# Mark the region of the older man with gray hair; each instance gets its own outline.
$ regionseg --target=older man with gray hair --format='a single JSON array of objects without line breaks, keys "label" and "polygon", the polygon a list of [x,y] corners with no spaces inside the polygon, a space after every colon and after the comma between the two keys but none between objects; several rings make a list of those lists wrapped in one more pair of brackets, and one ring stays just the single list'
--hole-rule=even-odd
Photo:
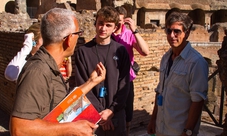
[{"label": "older man with gray hair", "polygon": [[[41,23],[41,32],[43,40],[43,45],[37,53],[31,58],[27,62],[22,70],[17,82],[17,93],[10,121],[10,131],[12,136],[51,136],[75,135],[92,136],[93,130],[98,127],[96,125],[85,120],[68,123],[51,123],[41,119],[52,110],[69,92],[69,90],[66,85],[59,70],[64,58],[73,55],[76,44],[77,43],[78,35],[82,33],[79,29],[78,22],[73,12],[65,9],[55,8],[47,12],[43,17]],[[106,70],[102,63],[98,63],[91,74],[89,80],[80,86],[81,90],[86,94],[90,90],[96,85],[105,79]]]}]

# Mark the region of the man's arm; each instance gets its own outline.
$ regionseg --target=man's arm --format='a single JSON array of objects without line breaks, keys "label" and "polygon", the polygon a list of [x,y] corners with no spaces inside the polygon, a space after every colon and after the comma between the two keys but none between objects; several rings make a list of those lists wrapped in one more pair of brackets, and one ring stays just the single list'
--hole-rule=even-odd
[{"label": "man's arm", "polygon": [[156,121],[158,109],[157,101],[158,93],[156,93],[155,100],[155,102],[153,110],[150,121],[147,128],[147,133],[150,134],[155,134],[156,132],[156,128],[155,130],[156,126]]},{"label": "man's arm", "polygon": [[139,33],[134,34],[135,37],[137,42],[133,45],[134,47],[141,55],[146,56],[149,54],[149,48],[146,42],[141,36]]},{"label": "man's arm", "polygon": [[113,111],[113,113],[117,112],[125,108],[126,103],[126,99],[128,96],[130,84],[130,74],[129,72],[131,64],[130,63],[129,56],[125,47],[123,45],[121,51],[119,47],[119,54],[120,58],[118,64],[119,75],[118,80],[117,92],[114,97],[111,106],[107,108]]},{"label": "man's arm", "polygon": [[[199,102],[192,102],[191,106],[190,106],[187,122],[185,128],[186,129],[192,130],[192,132],[199,119],[201,115],[202,109],[204,104],[204,100],[203,100]],[[186,134],[183,132],[182,136],[183,136]]]},{"label": "man's arm", "polygon": [[[202,110],[204,104],[204,100],[206,99],[208,87],[208,65],[206,61],[202,58],[198,59],[192,69],[191,79],[190,84],[190,93],[192,102],[190,106],[187,120],[185,128],[193,131],[196,125],[196,124],[200,118]],[[182,136],[186,135],[184,134],[186,133],[182,133]]]},{"label": "man's arm", "polygon": [[[146,56],[149,54],[149,47],[147,43],[141,36],[139,33],[135,33],[134,35],[136,39],[136,42],[133,46],[141,55]],[[131,29],[132,32],[135,32],[136,28],[136,26],[134,22],[131,18],[125,18],[124,20],[126,24],[128,24],[130,29]]]},{"label": "man's arm", "polygon": [[75,135],[92,136],[93,130],[94,129],[98,127],[94,124],[84,120],[79,121],[75,122],[67,123],[51,123],[40,119],[30,120],[20,118],[13,116],[11,116],[10,123],[10,132],[12,136],[58,136]]},{"label": "man's arm", "polygon": [[125,47],[123,47],[119,56],[121,56],[122,57],[118,60],[121,60],[121,62],[118,62],[119,66],[119,71],[118,84],[117,93],[114,95],[112,104],[111,105],[111,106],[104,110],[100,112],[100,114],[102,119],[100,122],[101,127],[102,125],[103,130],[110,130],[110,129],[114,130],[114,126],[111,120],[111,118],[115,115],[113,114],[121,110],[125,107],[126,103],[126,99],[128,95],[129,91],[130,82],[129,77],[129,73],[130,65],[129,56]]},{"label": "man's arm", "polygon": [[33,45],[32,46],[32,41],[34,37],[34,34],[32,33],[28,33],[30,34],[25,34],[24,38],[25,40],[23,44],[24,45],[14,58],[13,58],[7,66],[5,70],[5,78],[10,81],[16,81],[20,72],[21,71],[23,67],[26,62],[26,58],[28,54],[29,55],[32,49]]}]

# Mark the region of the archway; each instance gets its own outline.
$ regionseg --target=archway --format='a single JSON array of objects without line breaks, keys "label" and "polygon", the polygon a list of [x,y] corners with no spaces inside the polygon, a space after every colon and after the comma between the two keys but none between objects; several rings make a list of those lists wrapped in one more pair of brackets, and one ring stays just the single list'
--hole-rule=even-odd
[{"label": "archway", "polygon": [[190,12],[189,12],[188,16],[192,18],[190,19],[192,19],[194,24],[198,24],[204,26],[205,24],[205,12],[201,9],[196,9],[194,10]]},{"label": "archway", "polygon": [[132,7],[133,9],[132,5],[128,4],[123,4],[125,5],[121,5],[127,10],[127,17],[132,17],[133,11]]},{"label": "archway", "polygon": [[27,10],[28,15],[29,13],[30,18],[35,18],[37,15],[37,13],[39,5],[39,0],[31,0],[33,1],[29,0],[26,0]]},{"label": "archway", "polygon": [[211,25],[216,23],[220,23],[227,22],[227,10],[217,10],[219,11],[215,11],[211,16]]},{"label": "archway", "polygon": [[180,12],[182,11],[178,8],[173,8],[167,12],[165,16],[165,20],[167,20],[168,16],[173,12]]},{"label": "archway", "polygon": [[5,8],[5,12],[14,14],[15,6],[15,1],[10,1],[6,3]]},{"label": "archway", "polygon": [[141,27],[142,29],[145,25],[145,15],[146,9],[143,7],[139,9],[137,13],[137,25]]}]

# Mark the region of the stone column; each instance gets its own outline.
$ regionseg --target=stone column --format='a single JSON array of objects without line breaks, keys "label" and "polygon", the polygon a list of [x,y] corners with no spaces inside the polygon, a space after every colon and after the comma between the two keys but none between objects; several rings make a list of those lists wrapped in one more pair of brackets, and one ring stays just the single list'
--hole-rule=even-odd
[{"label": "stone column", "polygon": [[15,6],[14,13],[20,15],[22,19],[23,18],[26,19],[30,19],[30,17],[27,12],[27,7],[26,0],[15,0]]},{"label": "stone column", "polygon": [[27,11],[26,0],[15,0],[15,14],[22,14],[20,13],[25,14],[27,13]]}]

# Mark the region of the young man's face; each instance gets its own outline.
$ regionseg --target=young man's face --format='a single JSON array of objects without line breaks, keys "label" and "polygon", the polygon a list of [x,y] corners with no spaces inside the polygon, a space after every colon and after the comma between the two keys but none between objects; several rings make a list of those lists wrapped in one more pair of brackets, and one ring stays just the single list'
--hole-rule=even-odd
[{"label": "young man's face", "polygon": [[96,33],[98,38],[105,39],[110,38],[111,34],[116,30],[116,26],[114,22],[105,22],[103,18],[102,17],[98,17],[96,21]]},{"label": "young man's face", "polygon": [[184,46],[187,46],[185,45],[186,39],[186,34],[187,36],[186,32],[183,31],[183,26],[179,23],[181,22],[176,22],[174,23],[168,27],[166,29],[167,38],[168,42],[172,48],[176,48]]}]

